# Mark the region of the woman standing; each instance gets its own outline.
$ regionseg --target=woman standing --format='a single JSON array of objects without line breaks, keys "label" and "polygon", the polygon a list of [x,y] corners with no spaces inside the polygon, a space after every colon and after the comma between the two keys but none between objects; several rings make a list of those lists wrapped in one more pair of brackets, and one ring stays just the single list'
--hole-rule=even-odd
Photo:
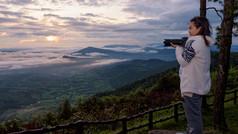
[{"label": "woman standing", "polygon": [[187,41],[185,47],[182,47],[171,43],[172,47],[176,48],[176,58],[180,65],[180,87],[183,100],[184,100],[183,105],[188,125],[186,134],[203,134],[203,127],[201,109],[203,95],[206,95],[210,90],[211,83],[210,74],[210,46],[215,43],[211,36],[212,32],[211,27],[207,18],[203,17],[195,17],[190,20],[189,29],[190,38]]}]

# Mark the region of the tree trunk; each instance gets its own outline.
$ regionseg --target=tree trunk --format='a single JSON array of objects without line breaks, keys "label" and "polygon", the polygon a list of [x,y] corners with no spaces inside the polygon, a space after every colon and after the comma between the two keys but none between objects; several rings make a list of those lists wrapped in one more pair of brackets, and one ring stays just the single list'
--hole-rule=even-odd
[{"label": "tree trunk", "polygon": [[[206,17],[206,0],[200,0],[200,16],[202,17]],[[205,95],[203,98],[202,105],[202,107],[206,108],[207,106],[207,100]]]},{"label": "tree trunk", "polygon": [[224,109],[224,105],[225,89],[226,91],[228,73],[230,56],[230,51],[232,40],[232,32],[234,16],[233,17],[234,12],[231,9],[231,8],[234,4],[234,0],[224,0],[224,10],[222,23],[221,38],[221,42],[218,67],[217,81],[216,85],[216,89],[214,93],[214,103],[213,101],[214,109],[214,115],[213,113],[214,119],[214,129],[222,130],[224,130],[228,128],[225,120]]},{"label": "tree trunk", "polygon": [[206,17],[206,0],[200,0],[200,16],[202,17]]}]

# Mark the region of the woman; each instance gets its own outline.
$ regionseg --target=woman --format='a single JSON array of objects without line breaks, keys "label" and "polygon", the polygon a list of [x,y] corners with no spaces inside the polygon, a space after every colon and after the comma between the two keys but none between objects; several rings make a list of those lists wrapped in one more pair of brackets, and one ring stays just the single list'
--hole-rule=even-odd
[{"label": "woman", "polygon": [[209,47],[215,43],[211,37],[212,31],[211,33],[211,28],[208,20],[204,17],[195,17],[190,20],[189,29],[190,38],[187,41],[185,47],[182,47],[171,43],[172,47],[176,48],[176,58],[180,65],[180,87],[183,100],[184,100],[183,105],[188,125],[186,134],[202,134],[203,132],[202,113],[201,115],[202,96],[207,94],[210,90],[211,83],[210,74],[210,49]]}]

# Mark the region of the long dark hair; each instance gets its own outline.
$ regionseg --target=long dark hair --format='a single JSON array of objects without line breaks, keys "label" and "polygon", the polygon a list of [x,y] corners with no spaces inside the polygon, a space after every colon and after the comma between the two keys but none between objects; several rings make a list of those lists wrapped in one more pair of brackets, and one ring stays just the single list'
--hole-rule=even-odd
[{"label": "long dark hair", "polygon": [[198,35],[202,35],[203,39],[204,38],[206,46],[209,46],[209,42],[206,38],[206,36],[211,36],[212,33],[212,29],[208,20],[206,17],[195,17],[191,19],[190,22],[194,22],[194,26],[197,28],[201,27],[200,31],[199,31]]}]

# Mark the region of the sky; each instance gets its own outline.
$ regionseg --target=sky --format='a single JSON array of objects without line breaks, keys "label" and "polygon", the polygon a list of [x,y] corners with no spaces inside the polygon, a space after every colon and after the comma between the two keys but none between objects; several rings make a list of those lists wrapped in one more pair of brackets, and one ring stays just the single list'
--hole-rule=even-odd
[{"label": "sky", "polygon": [[[200,0],[109,0],[28,0],[0,0],[0,48],[25,47],[81,47],[83,48],[88,46],[99,47],[106,45],[118,44],[133,45],[144,45],[152,43],[162,43],[165,38],[180,38],[185,36],[189,36],[188,29],[189,20],[195,16],[199,16]],[[221,19],[216,14],[214,10],[207,10],[207,16],[213,28],[213,37],[215,37],[215,28],[221,23]],[[206,7],[215,7],[218,9],[223,9],[220,5],[212,2],[208,2]],[[233,38],[233,44],[238,44],[237,39]]]}]

